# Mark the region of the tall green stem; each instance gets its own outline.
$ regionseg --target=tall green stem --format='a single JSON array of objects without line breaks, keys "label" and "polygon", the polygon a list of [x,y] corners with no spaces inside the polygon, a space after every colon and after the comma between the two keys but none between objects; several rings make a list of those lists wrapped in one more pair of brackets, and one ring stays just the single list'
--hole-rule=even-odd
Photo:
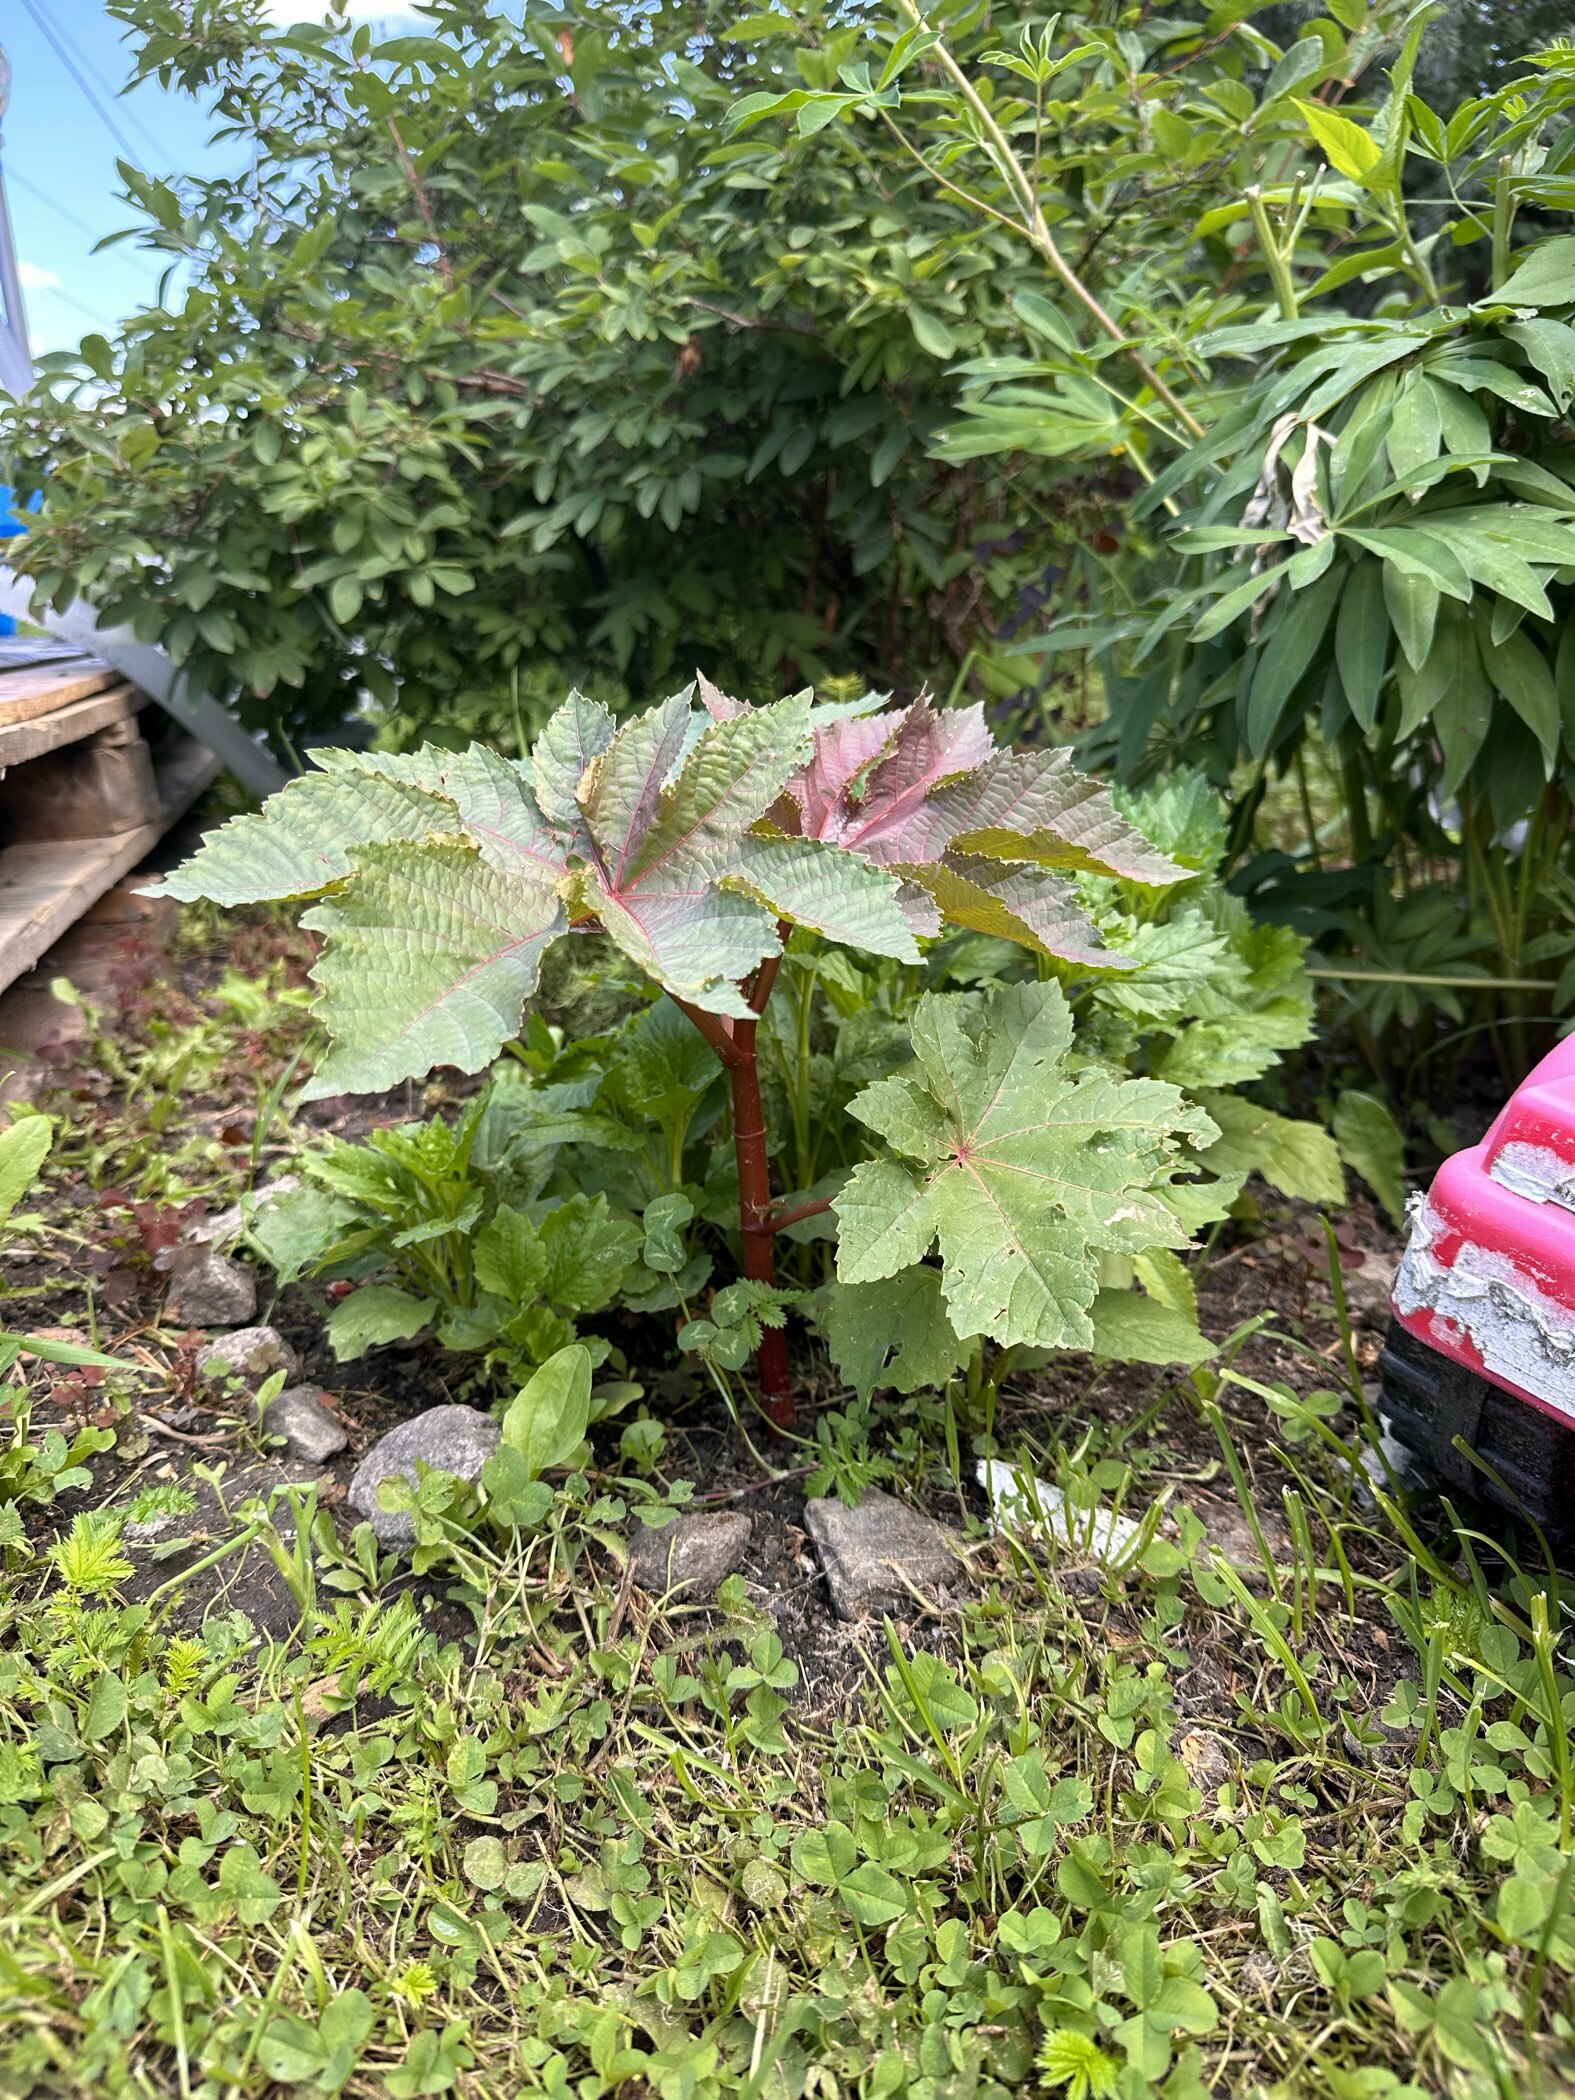
[{"label": "tall green stem", "polygon": [[[988,106],[943,39],[937,38],[933,53],[954,82],[979,125],[998,171],[1021,210],[1027,237],[1057,277],[1108,337],[1127,346],[1127,355],[1144,380],[1193,438],[1202,438],[1205,429],[1128,340],[1128,336],[1064,257],[1048,226],[1039,203],[1036,188]],[[897,0],[898,10],[915,28],[930,29],[913,0]]]}]

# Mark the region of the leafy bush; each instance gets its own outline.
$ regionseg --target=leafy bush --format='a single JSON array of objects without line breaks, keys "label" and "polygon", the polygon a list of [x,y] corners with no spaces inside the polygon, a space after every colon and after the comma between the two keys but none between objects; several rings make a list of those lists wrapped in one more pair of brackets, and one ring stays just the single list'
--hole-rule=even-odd
[{"label": "leafy bush", "polygon": [[[323,769],[294,781],[261,812],[226,824],[162,888],[231,905],[271,898],[320,899],[303,922],[327,938],[314,974],[323,992],[317,1010],[333,1041],[307,1093],[386,1089],[443,1063],[478,1071],[516,1035],[545,950],[572,928],[597,928],[673,1001],[722,1064],[730,1092],[746,1291],[736,1301],[739,1320],[753,1329],[776,1305],[775,1233],[794,1216],[774,1205],[758,1051],[758,1023],[777,979],[789,927],[911,965],[945,920],[1081,968],[1121,967],[1078,898],[1070,871],[1095,871],[1162,886],[1181,874],[1062,753],[997,750],[980,711],[861,704],[814,709],[808,694],[752,709],[702,683],[704,711],[685,692],[615,727],[607,712],[575,694],[547,726],[528,761],[508,762],[478,747],[458,756],[431,749],[403,758],[325,752]],[[463,1137],[414,1133],[376,1148],[407,1169],[425,1142],[429,1169],[399,1196],[430,1205],[434,1180],[453,1170]],[[547,1268],[532,1221],[504,1226],[495,1212],[486,1229],[509,1289]],[[417,1253],[480,1219],[454,1191],[447,1208],[404,1233],[406,1268],[437,1257]],[[761,1339],[761,1383],[780,1413],[790,1406],[785,1344],[775,1324]],[[328,1158],[350,1197],[366,1163]],[[398,1313],[419,1325],[429,1309],[418,1298]],[[371,1170],[379,1189],[392,1171],[379,1160]]]},{"label": "leafy bush", "polygon": [[47,362],[45,388],[4,426],[16,486],[49,498],[18,558],[52,599],[83,594],[236,694],[248,718],[298,737],[336,719],[364,687],[446,742],[451,716],[533,719],[545,684],[652,697],[697,659],[717,678],[774,685],[879,667],[911,691],[943,665],[1011,691],[1022,677],[994,670],[994,630],[1110,500],[1066,488],[1054,467],[1008,475],[947,466],[927,451],[954,395],[947,362],[1024,333],[1008,302],[1034,266],[931,190],[897,141],[806,131],[790,153],[765,135],[724,140],[728,111],[788,73],[832,86],[858,35],[836,10],[810,10],[812,26],[714,4],[631,14],[600,0],[522,23],[468,0],[437,0],[413,35],[278,26],[254,0],[116,0],[137,44],[137,68],[212,103],[240,146],[245,173],[168,181],[126,174],[142,242],[192,276],[183,300],[134,315],[116,342],[90,336],[80,357]]},{"label": "leafy bush", "polygon": [[574,1130],[592,1138],[596,1119],[571,1113],[530,1119],[510,1112],[511,1093],[490,1087],[452,1124],[442,1119],[374,1132],[366,1145],[337,1140],[301,1158],[306,1185],[251,1205],[250,1238],[286,1284],[304,1273],[357,1287],[332,1305],[325,1328],[337,1360],[354,1361],[375,1345],[432,1331],[447,1348],[485,1351],[511,1384],[574,1339],[573,1318],[605,1306],[640,1251],[640,1231],[609,1211],[605,1196],[576,1193],[537,1204],[549,1127],[558,1141]]}]

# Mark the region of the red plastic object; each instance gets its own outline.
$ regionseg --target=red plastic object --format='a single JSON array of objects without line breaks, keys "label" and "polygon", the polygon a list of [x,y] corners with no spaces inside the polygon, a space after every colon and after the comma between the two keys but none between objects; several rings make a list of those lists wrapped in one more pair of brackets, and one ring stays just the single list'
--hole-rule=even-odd
[{"label": "red plastic object", "polygon": [[1567,1426],[1575,1424],[1575,1037],[1546,1056],[1516,1091],[1480,1143],[1448,1158],[1414,1213],[1409,1244],[1398,1274],[1392,1301],[1397,1323],[1425,1346]]}]

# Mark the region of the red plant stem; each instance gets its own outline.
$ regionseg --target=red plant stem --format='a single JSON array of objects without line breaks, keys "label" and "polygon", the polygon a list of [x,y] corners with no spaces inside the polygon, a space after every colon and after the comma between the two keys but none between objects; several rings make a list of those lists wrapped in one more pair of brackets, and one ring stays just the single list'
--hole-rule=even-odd
[{"label": "red plant stem", "polygon": [[[774,1214],[770,1182],[770,1164],[756,1050],[757,1020],[716,1016],[685,1001],[676,1002],[717,1055],[730,1077],[745,1277],[774,1287],[777,1280],[774,1240],[780,1222]],[[779,1430],[792,1427],[795,1411],[785,1329],[765,1326],[755,1360],[761,1401],[770,1420]],[[765,960],[744,988],[747,1002],[758,1016],[769,998],[780,966],[780,955]]]},{"label": "red plant stem", "polygon": [[[731,1072],[735,1149],[739,1181],[744,1273],[747,1278],[772,1286],[776,1283],[774,1239],[777,1226],[773,1211],[766,1133],[756,1054],[756,1022],[738,1020],[733,1023],[732,1040],[739,1057]],[[755,1361],[762,1403],[769,1418],[779,1429],[791,1428],[795,1414],[785,1332],[781,1327],[764,1327]]]},{"label": "red plant stem", "polygon": [[806,1203],[787,1212],[775,1214],[773,1222],[775,1230],[780,1231],[809,1217],[826,1212],[832,1208],[832,1199],[821,1199]]}]

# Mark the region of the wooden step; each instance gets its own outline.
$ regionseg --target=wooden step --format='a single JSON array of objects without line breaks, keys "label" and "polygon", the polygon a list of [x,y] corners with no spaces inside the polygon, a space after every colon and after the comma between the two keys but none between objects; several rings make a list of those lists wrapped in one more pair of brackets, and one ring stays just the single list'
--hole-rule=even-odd
[{"label": "wooden step", "polygon": [[0,850],[0,988],[10,984],[34,965],[79,916],[149,853],[166,831],[221,771],[220,760],[197,739],[187,736],[168,747],[156,769],[159,816],[129,830],[98,838],[15,843]]},{"label": "wooden step", "polygon": [[[82,739],[132,715],[149,704],[148,696],[130,684],[115,681],[102,691],[74,699],[29,719],[0,720],[0,771],[17,766]],[[0,688],[5,684],[5,674],[0,674]]]},{"label": "wooden step", "polygon": [[83,656],[39,663],[0,672],[0,725],[30,722],[123,681],[110,665],[95,658]]}]

